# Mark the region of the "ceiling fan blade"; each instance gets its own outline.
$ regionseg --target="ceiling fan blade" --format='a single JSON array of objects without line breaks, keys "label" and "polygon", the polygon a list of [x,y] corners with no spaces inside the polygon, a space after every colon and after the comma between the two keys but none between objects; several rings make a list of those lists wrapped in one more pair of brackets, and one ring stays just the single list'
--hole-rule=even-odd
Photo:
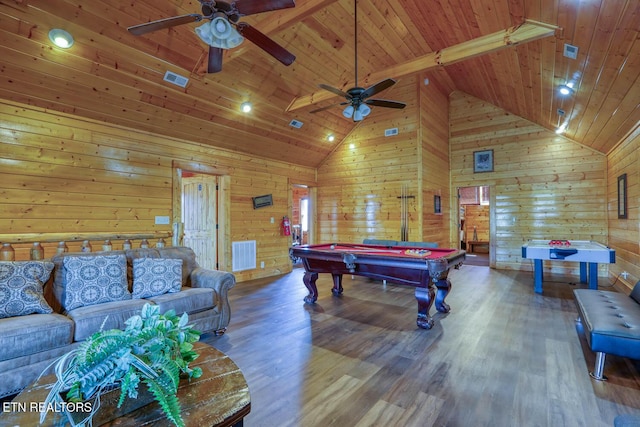
[{"label": "ceiling fan blade", "polygon": [[291,8],[295,6],[295,0],[237,0],[236,5],[235,5],[240,15],[245,16],[269,11],[287,8]]},{"label": "ceiling fan blade", "polygon": [[331,105],[330,105],[323,107],[310,111],[311,114],[317,113],[323,111],[333,108],[342,104],[333,104]]},{"label": "ceiling fan blade", "polygon": [[375,106],[388,108],[401,109],[405,108],[406,104],[401,102],[387,100],[379,99],[370,99],[365,101],[366,104]]},{"label": "ceiling fan blade", "polygon": [[189,23],[193,22],[197,22],[203,19],[203,16],[199,14],[191,14],[187,15],[183,15],[159,20],[128,27],[127,30],[134,35],[140,35],[155,31]]},{"label": "ceiling fan blade", "polygon": [[239,33],[275,58],[282,63],[287,66],[292,64],[296,58],[295,56],[268,37],[247,23],[239,22],[236,27]]},{"label": "ceiling fan blade", "polygon": [[222,63],[223,53],[221,48],[213,47],[209,47],[208,60],[207,73],[216,73],[222,71]]},{"label": "ceiling fan blade", "polygon": [[397,82],[393,79],[388,79],[381,81],[366,89],[361,95],[361,99],[364,99],[374,95],[394,85]]},{"label": "ceiling fan blade", "polygon": [[342,96],[350,100],[353,97],[347,93],[341,90],[325,84],[319,84],[319,87],[333,93],[337,95]]}]

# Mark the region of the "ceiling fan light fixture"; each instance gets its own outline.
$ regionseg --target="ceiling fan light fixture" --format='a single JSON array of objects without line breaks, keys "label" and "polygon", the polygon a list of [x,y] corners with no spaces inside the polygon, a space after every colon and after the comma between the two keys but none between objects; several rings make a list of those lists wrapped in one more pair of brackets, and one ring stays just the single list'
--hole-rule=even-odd
[{"label": "ceiling fan light fixture", "polygon": [[360,104],[358,107],[358,110],[360,114],[364,117],[366,117],[370,114],[371,110],[371,109],[368,105],[364,104]]},{"label": "ceiling fan light fixture", "polygon": [[57,46],[64,49],[70,48],[74,43],[74,39],[72,35],[68,32],[64,30],[60,29],[53,29],[49,31],[49,38],[52,43]]},{"label": "ceiling fan light fixture", "polygon": [[352,118],[354,114],[354,108],[352,105],[348,105],[343,111],[343,116],[346,118]]},{"label": "ceiling fan light fixture", "polygon": [[212,20],[206,22],[200,26],[195,28],[195,32],[200,38],[204,42],[210,46],[223,49],[231,49],[240,45],[244,40],[244,39],[225,17],[217,16]]}]

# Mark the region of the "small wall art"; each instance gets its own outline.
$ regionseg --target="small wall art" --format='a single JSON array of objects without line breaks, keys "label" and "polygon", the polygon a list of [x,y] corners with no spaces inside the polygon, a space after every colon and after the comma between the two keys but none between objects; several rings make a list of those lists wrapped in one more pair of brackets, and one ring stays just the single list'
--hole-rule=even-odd
[{"label": "small wall art", "polygon": [[474,157],[474,173],[485,172],[492,172],[494,167],[493,156],[493,150],[485,150],[481,151],[476,151],[473,153]]},{"label": "small wall art", "polygon": [[618,219],[627,219],[627,173],[618,176]]}]

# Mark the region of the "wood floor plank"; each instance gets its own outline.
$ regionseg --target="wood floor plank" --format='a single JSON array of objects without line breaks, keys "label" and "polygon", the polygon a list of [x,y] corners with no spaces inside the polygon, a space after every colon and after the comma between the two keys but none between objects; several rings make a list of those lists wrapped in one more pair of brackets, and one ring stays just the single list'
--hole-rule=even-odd
[{"label": "wood floor plank", "polygon": [[447,299],[452,311],[446,314],[430,311],[436,323],[430,331],[419,329],[415,323],[417,306],[412,288],[355,277],[344,277],[344,294],[340,297],[331,296],[331,275],[321,274],[317,282],[320,295],[315,305],[302,302],[307,291],[302,282],[302,269],[274,278],[239,283],[230,292],[232,311],[231,322],[224,336],[206,335],[203,340],[229,355],[243,371],[251,391],[252,409],[245,421],[245,427],[302,426],[509,426],[611,426],[616,415],[624,413],[640,414],[640,362],[608,355],[604,373],[610,378],[602,384],[588,376],[595,360],[577,323],[572,290],[580,286],[575,277],[546,277],[543,295],[533,293],[533,278],[528,272],[492,270],[487,267],[465,265],[450,273],[452,289]]}]

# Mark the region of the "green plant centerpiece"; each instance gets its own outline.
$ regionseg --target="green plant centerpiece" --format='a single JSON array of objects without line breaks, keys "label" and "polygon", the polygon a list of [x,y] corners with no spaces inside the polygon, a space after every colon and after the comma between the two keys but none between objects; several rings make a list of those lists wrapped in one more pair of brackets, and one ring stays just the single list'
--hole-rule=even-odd
[{"label": "green plant centerpiece", "polygon": [[[50,408],[52,404],[64,407],[70,402],[91,402],[86,417],[76,423],[68,415],[72,425],[92,425],[92,419],[100,405],[100,394],[116,387],[120,387],[119,408],[127,398],[137,399],[139,384],[143,383],[159,404],[169,420],[177,426],[184,426],[179,402],[176,395],[180,377],[197,378],[203,374],[200,367],[190,368],[188,364],[199,356],[193,349],[193,343],[199,340],[200,332],[188,325],[188,315],[177,316],[172,309],[161,315],[158,306],[145,304],[140,314],[128,318],[125,330],[112,329],[98,331],[74,349],[57,360],[54,368],[57,379],[45,401],[44,408]],[[47,413],[45,409],[40,416],[40,424],[44,421]]]}]

